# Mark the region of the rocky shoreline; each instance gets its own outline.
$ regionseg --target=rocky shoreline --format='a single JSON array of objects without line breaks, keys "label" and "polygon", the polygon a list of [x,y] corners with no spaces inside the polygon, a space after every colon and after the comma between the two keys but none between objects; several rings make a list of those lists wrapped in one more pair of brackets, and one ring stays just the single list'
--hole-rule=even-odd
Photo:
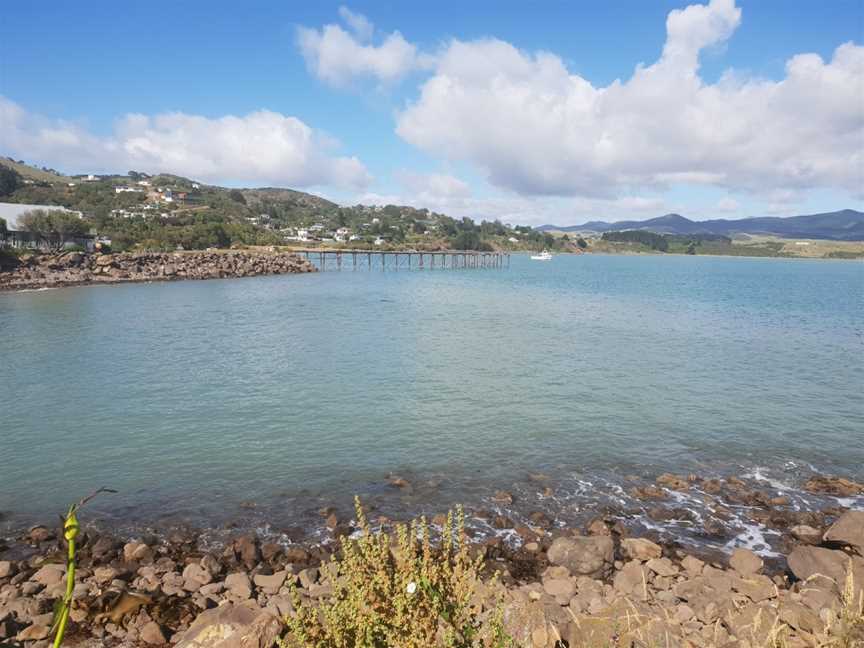
[{"label": "rocky shoreline", "polygon": [[293,253],[235,250],[220,251],[190,251],[167,253],[122,253],[110,254],[71,252],[56,254],[30,254],[0,263],[0,290],[38,289],[80,285],[229,278],[311,272],[317,271],[313,264]]},{"label": "rocky shoreline", "polygon": [[[736,493],[764,517],[784,518],[784,555],[768,561],[744,547],[731,552],[697,551],[671,539],[636,535],[615,516],[600,515],[581,528],[559,526],[541,517],[515,529],[520,542],[510,544],[499,537],[476,536],[472,550],[485,557],[484,579],[476,586],[475,605],[480,609],[502,608],[505,627],[520,648],[555,648],[583,646],[669,646],[788,647],[830,645],[864,646],[864,617],[850,597],[864,597],[864,511],[837,506],[821,510],[783,512],[785,504],[728,479],[706,487]],[[318,511],[330,537],[326,542],[272,542],[253,533],[242,533],[219,544],[205,541],[203,533],[188,531],[128,538],[89,528],[80,538],[79,565],[68,645],[135,647],[169,645],[187,648],[251,646],[270,648],[283,630],[282,619],[294,611],[290,590],[295,587],[304,601],[327,600],[333,589],[319,566],[340,549],[337,540],[357,532],[357,522],[328,507]],[[65,583],[64,550],[57,531],[38,525],[7,543],[0,542],[0,646],[47,647],[52,607],[63,594]],[[806,485],[810,490],[840,496],[864,494],[864,485],[840,477],[815,477]],[[678,489],[689,489],[699,478],[663,474],[641,495],[658,499]],[[376,514],[374,508],[366,513],[383,531],[393,530],[393,521]],[[391,477],[391,486],[400,490],[409,486]],[[444,516],[433,517],[433,529],[444,525]],[[494,499],[505,501],[511,494],[498,491]]]}]

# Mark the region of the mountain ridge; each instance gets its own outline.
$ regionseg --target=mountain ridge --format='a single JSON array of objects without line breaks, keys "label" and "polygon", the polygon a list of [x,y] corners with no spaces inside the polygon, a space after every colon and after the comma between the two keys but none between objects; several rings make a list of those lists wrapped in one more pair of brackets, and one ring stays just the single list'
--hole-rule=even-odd
[{"label": "mountain ridge", "polygon": [[855,241],[864,240],[864,213],[853,209],[844,209],[837,211],[786,217],[764,216],[734,220],[726,219],[714,219],[702,221],[693,221],[679,214],[672,213],[642,221],[590,221],[580,225],[567,226],[543,225],[536,229],[543,231],[584,232],[602,233],[611,231],[640,230],[663,234],[685,235],[692,234],[718,234],[722,235],[747,234],[773,235],[783,238],[807,238],[844,241]]}]

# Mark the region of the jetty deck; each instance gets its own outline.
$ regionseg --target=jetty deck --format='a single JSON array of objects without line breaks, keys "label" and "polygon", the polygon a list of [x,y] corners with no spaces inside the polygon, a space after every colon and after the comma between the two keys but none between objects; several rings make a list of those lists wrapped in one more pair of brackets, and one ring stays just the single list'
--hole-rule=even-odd
[{"label": "jetty deck", "polygon": [[395,251],[384,251],[341,249],[294,249],[294,253],[303,256],[317,267],[319,271],[332,270],[380,270],[384,271],[413,270],[497,269],[509,268],[510,260],[510,252],[491,252],[451,250],[430,252],[409,250]]}]

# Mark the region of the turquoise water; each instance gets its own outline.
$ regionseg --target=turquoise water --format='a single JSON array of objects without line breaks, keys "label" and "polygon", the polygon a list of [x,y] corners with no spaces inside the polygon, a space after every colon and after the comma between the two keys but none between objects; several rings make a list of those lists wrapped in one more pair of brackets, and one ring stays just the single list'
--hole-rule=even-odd
[{"label": "turquoise water", "polygon": [[[79,288],[0,295],[0,505],[7,527],[51,519],[72,500],[100,485],[120,491],[95,503],[91,515],[114,524],[168,526],[179,523],[309,528],[320,522],[319,507],[333,504],[347,513],[355,492],[389,515],[436,511],[456,502],[501,510],[489,497],[500,487],[516,494],[512,518],[541,508],[561,519],[576,519],[612,507],[633,508],[625,489],[662,472],[745,475],[791,492],[813,470],[864,478],[864,264],[856,262],[692,257],[561,256],[546,264],[515,256],[508,271],[327,272],[311,275]],[[556,494],[544,498],[528,473],[548,474]],[[414,488],[400,491],[385,484],[390,472],[407,478]]]}]

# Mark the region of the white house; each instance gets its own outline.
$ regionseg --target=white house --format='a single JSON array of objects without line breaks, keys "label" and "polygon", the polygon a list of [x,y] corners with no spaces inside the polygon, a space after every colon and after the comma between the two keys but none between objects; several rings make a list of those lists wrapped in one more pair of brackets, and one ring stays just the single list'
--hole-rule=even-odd
[{"label": "white house", "polygon": [[514,243],[518,243],[519,241],[519,239],[515,237],[511,236],[508,239],[509,242]]},{"label": "white house", "polygon": [[114,186],[115,192],[116,194],[124,193],[140,193],[145,190],[135,187],[123,185],[120,186]]},{"label": "white house", "polygon": [[383,245],[386,241],[379,236],[375,238],[374,245],[378,246]]},{"label": "white house", "polygon": [[140,180],[136,183],[140,186],[145,187],[150,187],[151,185],[150,181],[146,180]]}]

